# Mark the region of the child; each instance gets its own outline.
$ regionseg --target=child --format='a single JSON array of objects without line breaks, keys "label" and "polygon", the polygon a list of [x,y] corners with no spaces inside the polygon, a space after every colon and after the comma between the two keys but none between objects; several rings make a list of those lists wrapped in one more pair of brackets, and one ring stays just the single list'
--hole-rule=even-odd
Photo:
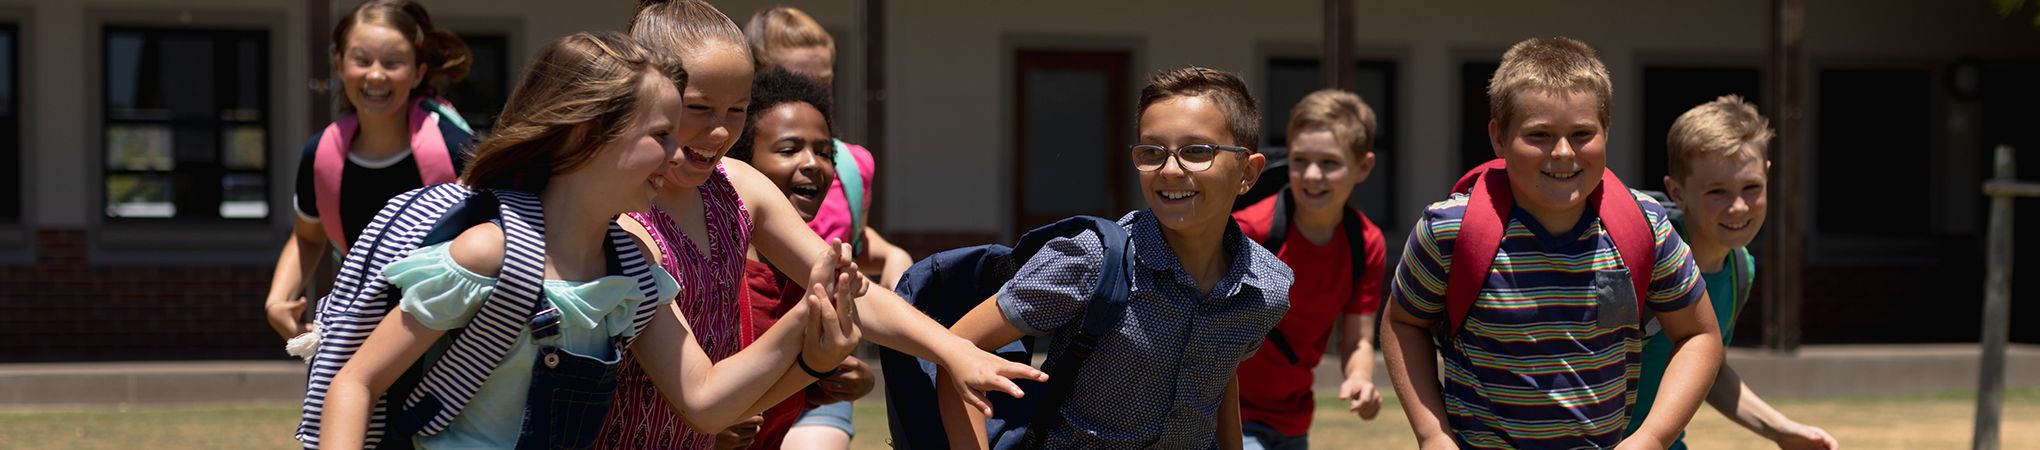
[{"label": "child", "polygon": [[[1731,94],[1696,107],[1681,115],[1672,126],[1667,140],[1669,174],[1665,178],[1667,193],[1684,212],[1683,220],[1674,221],[1690,248],[1706,285],[1724,345],[1733,337],[1735,319],[1743,310],[1755,272],[1755,260],[1746,248],[1765,222],[1768,161],[1763,156],[1773,132],[1754,106]],[[1791,421],[1755,394],[1730,366],[1722,364],[1705,400],[1732,420],[1787,449],[1833,449],[1839,445],[1824,429]],[[1639,398],[1653,398],[1664,375],[1673,345],[1662,333],[1649,338],[1643,348]],[[1639,401],[1632,410],[1629,430],[1633,434],[1651,412],[1651,404]],[[1670,448],[1685,449],[1682,438]]]},{"label": "child", "polygon": [[[828,88],[805,76],[774,68],[759,73],[754,83],[746,128],[728,157],[750,163],[775,184],[809,224],[824,204],[821,197],[838,175],[833,159],[838,154],[830,134],[830,100]],[[850,439],[849,402],[868,394],[874,387],[874,373],[858,357],[845,358],[846,371],[812,385],[807,395],[797,395],[766,411],[760,419],[761,426],[746,432],[718,434],[718,444],[751,441],[749,448],[847,448]],[[749,287],[750,333],[763,330],[793,307],[805,292],[783,274],[757,259],[754,249],[745,280]],[[801,427],[802,417],[813,417],[812,423]],[[807,413],[823,408],[830,409],[818,416]],[[841,416],[827,413],[841,410]]]},{"label": "child", "polygon": [[[851,179],[840,178],[831,184],[823,206],[809,224],[824,238],[836,238],[853,243],[860,265],[889,289],[895,288],[900,276],[915,262],[909,253],[886,240],[868,225],[869,208],[873,198],[876,162],[869,150],[862,146],[837,140],[834,160],[840,174]],[[775,6],[755,13],[748,22],[746,32],[756,63],[756,70],[763,71],[776,67],[814,78],[825,88],[833,85],[835,46],[833,39],[821,25],[801,10],[788,6]],[[854,208],[845,181],[859,183]],[[844,427],[842,437],[846,443],[851,431]],[[847,410],[833,410],[828,412],[847,414]],[[848,415],[836,418],[847,422]]]},{"label": "child", "polygon": [[[493,138],[476,149],[462,184],[475,188],[529,192],[537,195],[545,220],[542,235],[544,253],[536,257],[545,281],[538,295],[556,314],[551,326],[522,327],[507,354],[446,428],[430,435],[400,436],[423,448],[584,448],[591,444],[614,386],[615,366],[643,301],[670,302],[680,288],[663,270],[652,269],[658,297],[649,300],[634,278],[621,275],[609,245],[616,215],[649,207],[679,142],[702,130],[676,120],[681,106],[675,85],[686,77],[619,34],[580,33],[562,38],[541,52],[507,103]],[[427,366],[439,363],[441,337],[467,327],[493,295],[500,271],[507,271],[506,228],[494,222],[475,225],[449,241],[421,248],[384,268],[383,274],[404,296],[333,379],[318,425],[321,448],[358,448],[364,444],[368,423],[385,391],[421,357]],[[831,251],[814,267],[816,274],[840,274],[831,289],[818,282],[814,291],[834,294],[837,306],[810,295],[795,319],[755,346],[712,366],[688,334],[686,320],[669,308],[658,308],[632,353],[667,390],[666,401],[700,423],[728,425],[814,379],[792,366],[831,365],[849,352],[859,339],[851,295],[862,286],[842,271],[852,270],[846,256]],[[558,330],[548,337],[538,330]]]},{"label": "child", "polygon": [[[683,122],[705,126],[708,130],[681,144],[676,166],[664,171],[666,180],[650,211],[621,222],[627,231],[671,244],[660,248],[661,264],[676,260],[684,279],[691,279],[689,299],[675,306],[692,318],[697,311],[714,319],[693,323],[713,327],[682,338],[715,344],[709,358],[744,345],[743,306],[737,302],[742,279],[734,269],[742,267],[746,248],[757,248],[760,256],[804,287],[821,282],[807,268],[824,261],[818,256],[837,246],[819,239],[773,181],[740,160],[723,158],[744,126],[751,97],[752,59],[742,33],[727,16],[701,0],[645,1],[633,18],[629,33],[652,52],[676,58],[691,78],[682,91]],[[1007,377],[1038,378],[1046,376],[1026,365],[1008,362],[954,337],[885,288],[858,293],[860,328],[878,343],[935,360],[968,374],[973,388],[1014,393],[1019,390]],[[620,366],[618,393],[597,446],[603,448],[707,448],[730,423],[705,422],[668,406],[664,398],[671,396],[648,370],[627,358]],[[839,368],[840,359],[813,368]],[[815,378],[833,378],[829,370]]]},{"label": "child", "polygon": [[[1429,207],[1413,231],[1390,289],[1396,305],[1389,313],[1383,352],[1412,428],[1424,448],[1554,448],[1665,447],[1691,417],[1721,359],[1720,338],[1696,268],[1658,203],[1625,188],[1605,168],[1611,90],[1606,70],[1589,46],[1569,38],[1534,38],[1511,47],[1490,83],[1490,140],[1502,168],[1477,170],[1470,196],[1456,194]],[[1632,388],[1642,335],[1640,319],[1655,317],[1675,346],[1663,388],[1655,399],[1637,399]],[[1620,442],[1631,402],[1654,401],[1656,412],[1627,442]],[[1462,251],[1487,244],[1494,250]],[[1443,387],[1437,361],[1442,356]]]},{"label": "child", "polygon": [[464,77],[471,63],[466,46],[450,32],[436,29],[423,6],[409,0],[368,0],[340,20],[332,32],[332,57],[348,114],[309,140],[298,163],[296,193],[297,222],[281,253],[264,307],[271,327],[286,339],[311,331],[303,316],[307,305],[303,286],[328,250],[341,255],[392,196],[427,185],[454,181],[465,161],[463,151],[472,138],[457,114],[448,114],[443,100],[434,99],[438,91]]},{"label": "child", "polygon": [[1312,372],[1324,356],[1334,323],[1339,323],[1338,348],[1344,380],[1338,393],[1363,420],[1373,420],[1381,402],[1372,378],[1373,341],[1385,263],[1384,240],[1378,228],[1362,214],[1346,205],[1350,194],[1374,169],[1373,141],[1377,131],[1374,111],[1356,94],[1338,90],[1320,90],[1305,97],[1295,107],[1287,127],[1289,185],[1278,194],[1232,214],[1243,234],[1274,253],[1296,273],[1290,309],[1257,353],[1238,367],[1246,449],[1307,449],[1307,434],[1315,408]]},{"label": "child", "polygon": [[[1258,142],[1258,111],[1244,83],[1234,74],[1193,66],[1152,75],[1137,104],[1138,143],[1129,149],[1148,208],[1127,214],[1118,222],[1132,234],[1132,290],[1120,330],[1100,339],[1066,402],[1041,407],[1059,409],[1061,421],[1031,424],[1047,448],[1237,448],[1240,442],[1239,382],[1233,375],[1238,364],[1252,354],[1288,308],[1292,272],[1274,256],[1242,235],[1229,216],[1234,198],[1250,189],[1266,159],[1251,148]],[[1124,281],[1098,279],[1104,260],[1099,234],[1090,231],[1051,240],[1021,267],[992,300],[981,303],[951,329],[982,348],[996,348],[1027,335],[1048,337],[1051,360],[1067,347],[1096,283]],[[952,389],[941,389],[943,421],[954,447],[986,448],[982,408],[966,408],[967,402],[983,402]]]}]

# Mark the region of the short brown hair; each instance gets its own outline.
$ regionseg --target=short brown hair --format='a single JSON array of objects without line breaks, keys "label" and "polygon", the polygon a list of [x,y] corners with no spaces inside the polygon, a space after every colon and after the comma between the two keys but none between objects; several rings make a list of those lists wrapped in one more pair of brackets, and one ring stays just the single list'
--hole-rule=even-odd
[{"label": "short brown hair", "polygon": [[1374,110],[1357,94],[1339,89],[1324,89],[1309,94],[1295,106],[1285,132],[1292,139],[1300,133],[1320,128],[1330,131],[1336,140],[1345,144],[1353,157],[1357,159],[1374,150],[1374,142],[1377,136],[1377,120]]},{"label": "short brown hair", "polygon": [[683,59],[704,49],[711,44],[733,45],[748,58],[750,50],[743,33],[729,17],[703,0],[641,0],[628,28],[628,33],[649,51]]},{"label": "short brown hair", "polygon": [[1703,156],[1737,158],[1741,161],[1762,160],[1768,143],[1775,133],[1769,128],[1768,120],[1760,114],[1755,106],[1736,95],[1728,95],[1695,107],[1682,114],[1671,127],[1667,137],[1668,169],[1673,180],[1682,180],[1692,172],[1692,161]]},{"label": "short brown hair", "polygon": [[833,56],[836,47],[833,37],[813,18],[799,9],[781,5],[759,11],[749,19],[745,31],[758,70],[784,65],[780,52],[793,49],[822,48]]},{"label": "short brown hair", "polygon": [[647,88],[649,82],[671,82],[677,90],[685,86],[687,74],[661,55],[647,51],[628,37],[614,32],[589,33],[581,32],[555,40],[535,58],[508,99],[492,134],[471,151],[463,179],[468,186],[542,192],[552,176],[575,170],[592,159],[600,149],[616,140],[650,112]]},{"label": "short brown hair", "polygon": [[1161,101],[1181,97],[1205,97],[1215,103],[1226,117],[1228,124],[1227,128],[1236,145],[1257,151],[1259,142],[1258,128],[1260,120],[1257,103],[1249,93],[1245,84],[1237,75],[1219,70],[1194,66],[1158,72],[1150,76],[1140,95],[1135,118],[1137,123],[1150,106]]},{"label": "short brown hair", "polygon": [[1516,96],[1523,93],[1540,92],[1550,93],[1583,92],[1594,94],[1598,104],[1598,117],[1604,130],[1610,124],[1611,83],[1607,69],[1598,58],[1594,49],[1583,42],[1565,37],[1546,38],[1534,38],[1517,43],[1506,52],[1487,89],[1492,117],[1505,131],[1514,126]]},{"label": "short brown hair", "polygon": [[[442,90],[464,78],[468,73],[472,64],[469,49],[463,41],[450,31],[435,28],[432,18],[422,5],[412,0],[367,0],[337,22],[331,36],[330,55],[337,60],[346,49],[349,35],[356,25],[365,24],[384,26],[395,30],[411,43],[418,63],[425,66],[421,83],[409,93],[415,98],[436,96]],[[352,111],[352,103],[342,102],[343,111]]]}]

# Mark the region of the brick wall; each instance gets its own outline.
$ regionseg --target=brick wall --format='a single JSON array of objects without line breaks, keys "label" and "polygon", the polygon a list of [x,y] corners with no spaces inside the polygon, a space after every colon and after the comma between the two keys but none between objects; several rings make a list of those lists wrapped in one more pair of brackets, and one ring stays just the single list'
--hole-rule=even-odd
[{"label": "brick wall", "polygon": [[94,265],[87,257],[87,238],[84,231],[47,229],[37,230],[35,262],[24,265],[0,265],[0,362],[39,361],[284,358],[280,340],[267,325],[261,308],[273,267],[140,266]]}]

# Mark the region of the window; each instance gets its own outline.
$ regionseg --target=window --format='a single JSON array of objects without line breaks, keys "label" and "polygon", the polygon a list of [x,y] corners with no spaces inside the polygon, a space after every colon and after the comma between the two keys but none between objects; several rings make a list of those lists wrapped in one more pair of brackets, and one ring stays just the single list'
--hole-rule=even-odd
[{"label": "window", "polygon": [[[1401,223],[1396,217],[1399,212],[1394,206],[1395,171],[1393,160],[1397,146],[1398,123],[1402,115],[1398,113],[1398,70],[1396,62],[1388,60],[1362,60],[1357,63],[1354,85],[1346,88],[1361,97],[1376,112],[1375,167],[1368,179],[1356,188],[1349,202],[1366,214],[1378,224]],[[1287,147],[1287,125],[1295,105],[1321,86],[1320,63],[1317,58],[1276,58],[1269,61],[1262,107],[1262,146],[1271,147]],[[1257,186],[1255,191],[1280,186],[1268,187]]]},{"label": "window", "polygon": [[506,102],[511,88],[509,39],[505,34],[459,33],[460,38],[469,48],[472,60],[472,65],[468,74],[463,80],[448,87],[443,96],[459,110],[465,121],[479,134],[491,129]]},{"label": "window", "polygon": [[1761,91],[1763,80],[1760,69],[1753,67],[1735,67],[1651,66],[1643,70],[1644,106],[1643,154],[1645,163],[1643,175],[1634,185],[1651,190],[1664,190],[1664,177],[1669,175],[1667,138],[1671,127],[1678,117],[1692,108],[1726,95],[1738,95],[1763,110],[1767,105],[1762,102]]},{"label": "window", "polygon": [[1015,230],[1028,230],[1077,213],[1113,218],[1142,201],[1138,188],[1127,188],[1137,183],[1126,148],[1136,141],[1126,129],[1131,117],[1126,100],[1131,54],[1123,51],[1018,50],[1014,55],[1015,113],[1017,176]]},{"label": "window", "polygon": [[12,224],[21,222],[24,187],[21,151],[21,116],[18,85],[19,28],[11,24],[0,24],[0,177],[5,177],[6,182],[0,185],[0,224]]},{"label": "window", "polygon": [[1820,69],[1817,80],[1817,115],[1814,167],[1820,167],[1815,180],[1815,224],[1821,233],[1869,237],[1917,237],[1929,232],[1933,172],[1932,165],[1919,162],[1933,147],[1931,142],[1933,75],[1925,69],[1879,68],[1875,69]]},{"label": "window", "polygon": [[1491,119],[1487,87],[1490,80],[1499,67],[1499,62],[1467,62],[1460,65],[1460,93],[1461,167],[1451,175],[1456,179],[1458,175],[1488,161],[1495,159],[1495,154],[1487,132],[1487,126]]},{"label": "window", "polygon": [[107,27],[104,31],[104,106],[102,120],[106,217],[114,219],[257,220],[269,217],[269,92],[267,32],[252,30],[210,30]]}]

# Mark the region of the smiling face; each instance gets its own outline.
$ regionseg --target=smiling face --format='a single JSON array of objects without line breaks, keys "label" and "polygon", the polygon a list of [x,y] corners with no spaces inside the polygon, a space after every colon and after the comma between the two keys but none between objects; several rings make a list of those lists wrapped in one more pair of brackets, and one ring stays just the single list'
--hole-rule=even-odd
[{"label": "smiling face", "polygon": [[683,109],[680,118],[682,129],[704,128],[697,138],[685,142],[676,158],[679,165],[668,173],[673,178],[668,182],[675,187],[693,188],[703,184],[742,131],[751,97],[753,65],[744,49],[733,44],[703,44],[701,50],[682,58],[682,64],[690,77],[681,98]]},{"label": "smiling face", "polygon": [[676,133],[681,106],[680,96],[672,83],[652,72],[644,76],[644,88],[637,123],[631,124],[620,136],[603,148],[582,172],[592,178],[615,184],[615,192],[630,192],[636,195],[617,195],[620,211],[647,211],[667,180],[664,173],[673,163],[683,137]]},{"label": "smiling face", "polygon": [[1290,189],[1298,210],[1320,212],[1337,210],[1345,205],[1353,189],[1367,178],[1373,168],[1374,156],[1371,152],[1356,160],[1353,151],[1329,129],[1320,127],[1302,131],[1291,138],[1288,159]]},{"label": "smiling face", "polygon": [[781,104],[760,115],[755,126],[750,163],[781,189],[805,221],[813,219],[836,176],[833,159],[834,146],[822,114],[814,107],[804,102],[790,102]]},{"label": "smiling face", "polygon": [[1682,236],[1696,247],[1731,249],[1747,246],[1754,239],[1766,217],[1767,171],[1769,163],[1761,158],[1735,154],[1700,156],[1687,162],[1691,172],[1682,180],[1666,177],[1668,193],[1686,213]]},{"label": "smiling face", "polygon": [[411,42],[399,31],[388,26],[369,23],[360,23],[348,32],[340,54],[335,56],[334,66],[338,68],[344,93],[358,115],[387,117],[401,115],[408,104],[410,92],[422,82],[424,75],[424,65]]},{"label": "smiling face", "polygon": [[1582,91],[1533,91],[1516,94],[1514,123],[1504,125],[1491,121],[1489,127],[1491,141],[1497,156],[1505,160],[1511,188],[1517,204],[1538,220],[1547,232],[1562,233],[1570,230],[1584,211],[1587,197],[1599,185],[1606,166],[1606,128],[1599,118],[1598,97]]},{"label": "smiling face", "polygon": [[[1143,195],[1150,209],[1164,227],[1179,232],[1194,232],[1213,225],[1221,226],[1230,219],[1230,212],[1235,198],[1250,189],[1265,160],[1263,155],[1220,151],[1206,170],[1189,172],[1177,158],[1170,158],[1157,170],[1139,172],[1139,178]],[[1139,119],[1140,143],[1158,145],[1172,149],[1192,144],[1239,145],[1228,130],[1226,117],[1217,104],[1202,96],[1186,96],[1160,100],[1149,106]]]}]

